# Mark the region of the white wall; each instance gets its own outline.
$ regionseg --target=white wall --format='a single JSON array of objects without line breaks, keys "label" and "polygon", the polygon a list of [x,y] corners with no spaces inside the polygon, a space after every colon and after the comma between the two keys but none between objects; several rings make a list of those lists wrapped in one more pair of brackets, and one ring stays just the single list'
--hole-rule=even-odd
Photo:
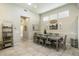
[{"label": "white wall", "polygon": [[49,33],[50,32],[53,32],[51,33],[56,32],[66,34],[68,35],[67,41],[70,42],[70,38],[72,37],[76,37],[77,38],[78,29],[77,26],[77,17],[79,13],[79,9],[77,8],[75,4],[70,4],[63,6],[50,11],[45,13],[41,14],[41,26],[40,24],[41,28],[40,27],[42,33],[44,29],[44,26],[49,23],[47,22],[43,23],[43,17],[52,15],[56,13],[61,12],[67,10],[69,10],[69,17],[65,17],[65,18],[58,19],[58,23],[62,23],[62,29],[55,30],[51,30],[51,31],[47,29]]},{"label": "white wall", "polygon": [[12,23],[14,28],[13,31],[13,37],[14,35],[13,39],[14,37],[14,42],[16,42],[20,40],[21,39],[20,34],[21,33],[20,28],[20,18],[21,20],[20,16],[23,16],[30,17],[29,22],[29,27],[28,25],[29,29],[29,37],[31,40],[32,36],[31,38],[32,34],[32,24],[38,24],[39,22],[39,15],[32,12],[27,9],[27,12],[24,11],[25,8],[23,8],[15,4],[0,4],[0,21],[4,22],[2,23],[7,22]]},{"label": "white wall", "polygon": [[[79,41],[79,15],[78,17],[78,43]],[[79,43],[77,44],[79,45]],[[78,47],[79,47],[79,46],[78,46]]]}]

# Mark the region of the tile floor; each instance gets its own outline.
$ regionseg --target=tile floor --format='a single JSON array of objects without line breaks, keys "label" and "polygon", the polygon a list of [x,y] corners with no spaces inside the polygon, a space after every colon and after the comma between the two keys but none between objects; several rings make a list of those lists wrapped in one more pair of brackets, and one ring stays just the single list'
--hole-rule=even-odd
[{"label": "tile floor", "polygon": [[7,48],[2,50],[0,50],[0,56],[79,56],[79,49],[68,47],[67,48],[64,52],[61,48],[58,52],[54,49],[52,48],[47,48],[40,45],[34,43],[30,40],[26,40],[28,41],[21,41],[16,43],[18,44],[14,45],[14,47]]}]

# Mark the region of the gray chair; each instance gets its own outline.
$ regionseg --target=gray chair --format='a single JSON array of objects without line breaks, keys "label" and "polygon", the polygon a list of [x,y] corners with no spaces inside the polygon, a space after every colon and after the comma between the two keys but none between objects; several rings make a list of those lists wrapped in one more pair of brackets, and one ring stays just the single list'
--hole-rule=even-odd
[{"label": "gray chair", "polygon": [[52,42],[50,40],[47,35],[45,42],[45,46],[51,47]]},{"label": "gray chair", "polygon": [[39,35],[36,33],[34,33],[33,40],[35,43],[38,43]]},{"label": "gray chair", "polygon": [[40,44],[45,45],[45,40],[46,40],[48,35],[47,34],[44,34],[40,35],[40,41],[39,39]]},{"label": "gray chair", "polygon": [[39,44],[43,45],[43,35],[41,33],[39,40]]},{"label": "gray chair", "polygon": [[59,42],[59,46],[63,48],[65,51],[66,47],[66,42],[67,36],[66,34],[61,42]]},{"label": "gray chair", "polygon": [[3,47],[2,42],[0,40],[0,51]]}]

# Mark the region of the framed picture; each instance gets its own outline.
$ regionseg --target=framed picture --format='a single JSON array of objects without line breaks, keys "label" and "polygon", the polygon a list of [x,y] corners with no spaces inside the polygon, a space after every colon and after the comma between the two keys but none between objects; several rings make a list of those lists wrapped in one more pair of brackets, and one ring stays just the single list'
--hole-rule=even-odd
[{"label": "framed picture", "polygon": [[49,26],[49,29],[52,30],[57,30],[58,28],[58,24],[53,24]]},{"label": "framed picture", "polygon": [[49,29],[52,30],[57,30],[58,29],[58,25],[57,20],[50,20],[49,23],[50,21]]},{"label": "framed picture", "polygon": [[38,31],[39,29],[39,25],[38,24],[34,24],[33,27],[33,31]]}]

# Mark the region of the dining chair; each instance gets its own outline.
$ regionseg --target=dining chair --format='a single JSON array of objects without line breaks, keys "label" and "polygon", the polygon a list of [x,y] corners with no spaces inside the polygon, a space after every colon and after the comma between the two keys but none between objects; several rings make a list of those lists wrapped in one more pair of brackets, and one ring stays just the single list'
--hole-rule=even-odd
[{"label": "dining chair", "polygon": [[33,36],[33,42],[36,42],[37,36],[36,38],[37,34],[38,33],[34,33]]},{"label": "dining chair", "polygon": [[41,34],[38,34],[37,37],[37,43],[40,44]]},{"label": "dining chair", "polygon": [[40,36],[40,40],[39,41],[41,45],[45,45],[45,40],[46,40],[48,35],[47,34],[43,34]]},{"label": "dining chair", "polygon": [[0,50],[1,50],[3,46],[1,41],[0,43]]},{"label": "dining chair", "polygon": [[48,39],[48,35],[45,41],[45,46],[51,47],[51,43],[52,44],[49,38]]},{"label": "dining chair", "polygon": [[41,44],[42,40],[42,34],[38,34],[38,36],[37,34],[38,44]]},{"label": "dining chair", "polygon": [[52,36],[52,33],[48,33],[49,36]]},{"label": "dining chair", "polygon": [[39,44],[43,45],[43,35],[40,35]]},{"label": "dining chair", "polygon": [[38,43],[38,41],[40,38],[38,34],[36,33],[34,33],[33,40],[35,43]]},{"label": "dining chair", "polygon": [[61,42],[59,42],[59,46],[63,48],[65,51],[66,47],[66,42],[67,36],[66,34]]}]

